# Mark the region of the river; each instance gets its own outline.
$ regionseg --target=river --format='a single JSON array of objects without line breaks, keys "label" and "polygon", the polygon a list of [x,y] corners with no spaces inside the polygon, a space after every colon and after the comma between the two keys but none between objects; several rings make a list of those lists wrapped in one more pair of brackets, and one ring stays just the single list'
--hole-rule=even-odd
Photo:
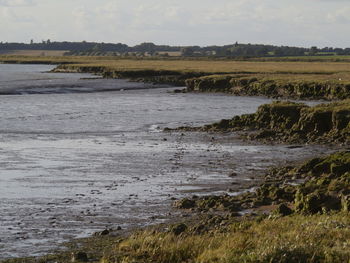
[{"label": "river", "polygon": [[[255,112],[259,105],[271,102],[266,98],[237,97],[218,94],[175,94],[172,87],[131,82],[125,80],[103,79],[87,74],[48,73],[55,66],[41,65],[0,65],[0,259],[17,257],[41,255],[59,247],[61,243],[75,238],[88,236],[103,229],[120,227],[125,229],[163,222],[176,213],[171,207],[172,199],[195,194],[201,195],[216,192],[239,191],[254,183],[266,168],[272,165],[280,164],[325,152],[325,148],[313,146],[294,147],[247,144],[229,135],[217,135],[202,133],[170,133],[162,131],[164,127],[174,127],[186,125],[201,125],[242,114]],[[227,176],[234,171],[240,175],[234,179]]]}]

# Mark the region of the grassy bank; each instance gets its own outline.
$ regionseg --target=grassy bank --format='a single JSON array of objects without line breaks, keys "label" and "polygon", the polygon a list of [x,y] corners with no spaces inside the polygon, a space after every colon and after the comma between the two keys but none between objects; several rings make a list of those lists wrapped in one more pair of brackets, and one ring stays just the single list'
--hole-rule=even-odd
[{"label": "grassy bank", "polygon": [[240,74],[232,75],[220,75],[206,76],[189,79],[186,82],[187,90],[191,92],[222,92],[236,95],[257,96],[264,96],[276,98],[312,99],[325,99],[329,100],[350,98],[350,82],[349,75],[344,73],[330,74],[317,73],[305,74],[285,74],[277,73],[275,74],[258,74],[244,75]]},{"label": "grassy bank", "polygon": [[79,70],[79,68],[91,67],[92,69],[101,68],[112,71],[142,71],[147,70],[164,71],[189,72],[204,73],[208,74],[223,73],[227,74],[232,73],[261,73],[310,74],[314,73],[321,74],[331,74],[342,73],[345,75],[350,74],[350,63],[346,62],[310,62],[284,61],[235,61],[231,60],[179,59],[136,59],[126,58],[104,57],[88,57],[84,56],[56,57],[4,56],[0,56],[0,62],[4,63],[63,64],[71,64],[71,67],[62,67],[61,70]]},{"label": "grassy bank", "polygon": [[226,119],[219,122],[201,127],[180,127],[179,130],[198,131],[226,132],[245,131],[248,138],[261,140],[269,142],[308,143],[343,144],[347,146],[350,142],[350,99],[326,104],[322,104],[312,107],[300,103],[286,102],[275,102],[260,106],[256,113],[233,117],[232,119]]},{"label": "grassy bank", "polygon": [[312,73],[314,72],[328,74],[343,72],[350,72],[350,63],[346,62],[334,62],[322,61],[322,63],[317,62],[297,61],[249,61],[221,60],[195,59],[147,59],[104,57],[88,57],[84,56],[54,57],[7,56],[0,56],[0,62],[7,63],[41,63],[58,64],[65,63],[74,64],[82,66],[101,67],[111,70],[167,70],[181,72],[203,72],[211,74],[220,73],[235,73],[239,72],[250,73],[276,73],[280,72],[287,73]]},{"label": "grassy bank", "polygon": [[274,97],[325,99],[342,99],[350,97],[350,63],[346,62],[323,61],[319,62],[311,61],[290,61],[286,58],[279,61],[270,60],[254,61],[213,60],[195,59],[139,59],[108,57],[39,57],[17,56],[0,56],[0,62],[7,63],[59,64],[55,72],[82,72],[98,74],[108,78],[126,78],[141,81],[160,83],[166,83],[179,86],[187,86],[187,91],[208,92],[223,92],[238,95],[260,95]]}]

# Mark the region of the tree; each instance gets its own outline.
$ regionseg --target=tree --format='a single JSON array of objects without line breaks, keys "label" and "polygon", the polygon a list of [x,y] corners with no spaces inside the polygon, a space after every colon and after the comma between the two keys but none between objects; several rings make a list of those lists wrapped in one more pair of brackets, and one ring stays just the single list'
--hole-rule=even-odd
[{"label": "tree", "polygon": [[318,48],[315,46],[313,46],[310,48],[309,55],[316,55],[318,51]]},{"label": "tree", "polygon": [[194,52],[194,50],[190,47],[183,47],[185,48],[181,48],[181,55],[184,56],[192,56]]}]

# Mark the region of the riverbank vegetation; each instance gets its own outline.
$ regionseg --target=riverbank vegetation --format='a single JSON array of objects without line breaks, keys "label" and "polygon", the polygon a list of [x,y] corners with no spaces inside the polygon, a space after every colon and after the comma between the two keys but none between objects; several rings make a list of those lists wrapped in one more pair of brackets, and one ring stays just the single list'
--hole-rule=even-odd
[{"label": "riverbank vegetation", "polygon": [[224,132],[245,131],[243,136],[268,142],[299,143],[312,143],[341,144],[348,145],[350,142],[350,99],[326,104],[322,104],[311,107],[301,103],[287,102],[278,101],[260,106],[256,113],[233,117],[232,119],[226,119],[216,123],[207,125],[203,127],[181,127],[177,130],[198,131]]},{"label": "riverbank vegetation", "polygon": [[350,97],[350,63],[340,62],[324,62],[262,61],[203,60],[199,59],[117,59],[113,57],[35,57],[13,56],[0,56],[0,61],[4,63],[30,63],[59,64],[54,72],[80,72],[97,74],[107,78],[126,78],[131,80],[166,84],[178,86],[186,86],[188,92],[222,92],[235,95],[266,96],[277,98],[332,99],[344,99]]},{"label": "riverbank vegetation", "polygon": [[322,63],[303,61],[289,61],[286,57],[282,62],[279,58],[276,62],[272,57],[269,61],[229,60],[230,59],[184,58],[180,59],[174,58],[124,58],[93,56],[89,57],[81,56],[72,56],[68,57],[56,56],[58,57],[50,56],[45,57],[31,56],[20,56],[0,55],[0,62],[7,63],[31,63],[35,64],[39,63],[48,64],[74,64],[84,66],[98,66],[113,70],[127,69],[132,70],[146,69],[151,70],[166,70],[182,72],[203,72],[212,74],[217,73],[235,73],[239,72],[248,73],[276,73],[280,72],[289,73],[329,73],[350,72],[350,64],[345,62],[321,61],[326,63]]},{"label": "riverbank vegetation", "polygon": [[175,263],[190,262],[196,263],[231,262],[332,262],[348,262],[350,257],[348,240],[350,236],[349,223],[349,216],[339,214],[330,216],[318,215],[309,217],[300,215],[277,219],[249,220],[230,224],[224,227],[210,231],[204,234],[193,235],[186,232],[178,236],[172,233],[154,232],[144,232],[138,233],[117,245],[109,256],[105,256],[101,262],[107,263],[124,262],[141,262]]},{"label": "riverbank vegetation", "polygon": [[256,96],[265,96],[275,98],[311,99],[322,99],[329,100],[350,98],[350,80],[348,74],[328,74],[319,72],[319,74],[297,74],[251,74],[221,75],[205,76],[186,80],[187,91],[192,92],[221,92],[235,95]]}]

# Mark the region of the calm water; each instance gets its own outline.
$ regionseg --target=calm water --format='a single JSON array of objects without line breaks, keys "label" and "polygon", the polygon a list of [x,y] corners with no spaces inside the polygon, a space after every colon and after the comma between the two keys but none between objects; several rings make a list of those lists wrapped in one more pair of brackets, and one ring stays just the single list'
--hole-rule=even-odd
[{"label": "calm water", "polygon": [[234,171],[239,173],[237,191],[248,184],[253,174],[259,173],[268,166],[288,160],[297,160],[303,156],[323,152],[323,148],[309,147],[290,149],[286,146],[261,146],[247,145],[237,140],[229,140],[222,136],[212,142],[210,134],[193,133],[185,134],[161,132],[164,127],[175,127],[183,125],[201,125],[240,114],[254,112],[260,104],[269,103],[269,99],[202,94],[172,94],[169,87],[115,80],[98,79],[88,74],[59,74],[47,73],[53,66],[31,65],[0,65],[0,154],[0,258],[39,255],[72,238],[87,236],[97,231],[120,226],[124,229],[161,222],[175,212],[171,210],[171,197],[180,197],[194,194],[203,194],[225,190],[232,181],[227,175]]}]

